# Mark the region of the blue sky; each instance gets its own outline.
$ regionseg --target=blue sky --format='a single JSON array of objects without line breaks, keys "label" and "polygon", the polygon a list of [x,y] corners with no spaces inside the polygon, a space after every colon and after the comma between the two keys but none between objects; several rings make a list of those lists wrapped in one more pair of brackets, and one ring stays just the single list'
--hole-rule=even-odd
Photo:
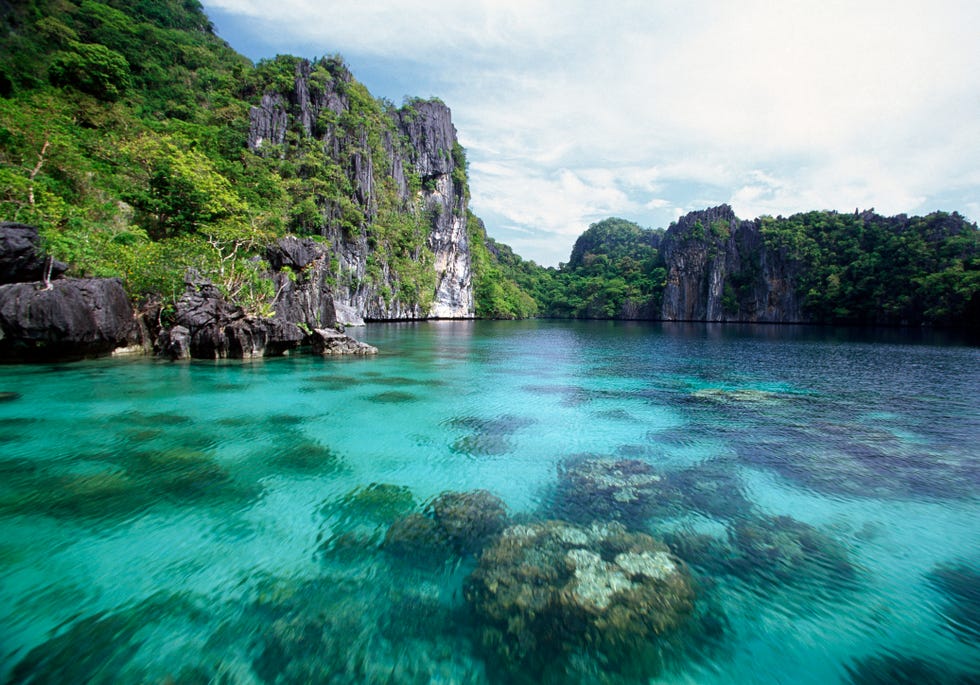
[{"label": "blue sky", "polygon": [[958,211],[973,221],[980,219],[980,51],[976,37],[980,7],[975,1],[773,0],[451,0],[203,0],[219,35],[253,61],[283,53],[311,57],[340,53],[373,95],[401,103],[404,96],[438,96],[450,106],[460,139],[468,153],[473,210],[485,220],[490,235],[544,266],[566,261],[576,237],[593,222],[616,215],[652,228],[664,227],[686,211],[728,202],[743,219],[817,209],[874,209],[885,214]]}]

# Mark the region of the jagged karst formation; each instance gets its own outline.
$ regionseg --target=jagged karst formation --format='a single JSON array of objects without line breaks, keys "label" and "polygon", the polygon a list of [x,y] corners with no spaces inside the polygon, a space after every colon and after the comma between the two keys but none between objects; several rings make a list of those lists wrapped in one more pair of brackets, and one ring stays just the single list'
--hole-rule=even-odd
[{"label": "jagged karst formation", "polygon": [[[409,100],[402,108],[387,107],[382,118],[372,117],[376,104],[363,102],[367,94],[338,59],[297,60],[289,92],[267,91],[250,111],[248,145],[254,153],[286,156],[314,146],[327,161],[319,169],[311,169],[310,185],[320,182],[324,187],[310,196],[316,214],[307,230],[325,240],[331,258],[335,306],[342,320],[376,319],[465,318],[474,316],[474,303],[466,223],[468,191],[464,158],[448,106],[437,100]],[[406,260],[417,265],[409,268],[415,285],[426,291],[416,295],[407,291]],[[401,225],[399,234],[389,237],[393,225]]]},{"label": "jagged karst formation", "polygon": [[667,272],[660,318],[667,321],[739,321],[781,323],[807,321],[801,310],[799,298],[793,286],[797,265],[782,257],[779,252],[767,249],[758,221],[740,221],[729,205],[689,213],[681,218],[666,231],[661,247]]}]

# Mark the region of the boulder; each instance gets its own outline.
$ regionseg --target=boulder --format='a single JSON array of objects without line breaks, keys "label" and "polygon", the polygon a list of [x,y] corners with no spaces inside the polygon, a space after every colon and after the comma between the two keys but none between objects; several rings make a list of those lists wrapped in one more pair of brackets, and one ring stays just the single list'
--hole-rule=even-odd
[{"label": "boulder", "polygon": [[485,490],[476,490],[467,492],[444,492],[431,502],[426,510],[443,530],[455,549],[462,554],[475,554],[506,527],[508,520],[505,505],[500,498]]},{"label": "boulder", "polygon": [[[339,316],[332,285],[336,275],[330,272],[330,259],[326,246],[308,238],[284,237],[266,249],[266,258],[273,271],[272,277],[278,294],[275,303],[276,318],[305,325],[311,328],[335,326]],[[345,312],[342,323],[363,323],[363,319]]]},{"label": "boulder", "polygon": [[191,339],[190,332],[185,326],[177,325],[162,331],[156,341],[155,346],[158,355],[169,358],[174,360],[191,358]]},{"label": "boulder", "polygon": [[19,283],[0,285],[0,359],[7,361],[25,361],[80,358],[111,353],[114,349],[136,343],[137,333],[133,307],[119,279],[85,279],[63,278],[51,282],[47,288],[40,283]]},{"label": "boulder", "polygon": [[390,527],[385,539],[385,549],[393,555],[427,563],[440,562],[453,555],[466,556],[475,556],[507,526],[509,520],[504,501],[484,489],[464,492],[448,491],[442,493],[429,503],[423,514],[411,513],[395,520]]},{"label": "boulder", "polygon": [[266,258],[273,270],[277,271],[288,268],[296,272],[303,270],[316,260],[321,258],[326,254],[323,245],[311,239],[288,236],[280,239],[266,249]]},{"label": "boulder", "polygon": [[40,248],[40,239],[37,228],[13,222],[0,222],[0,284],[21,283],[57,278],[67,270],[67,264],[45,257]]},{"label": "boulder", "polygon": [[667,543],[675,553],[693,566],[712,575],[730,574],[765,587],[797,584],[813,589],[851,591],[858,576],[859,569],[853,562],[849,551],[843,543],[812,526],[788,516],[757,516],[735,521],[723,539],[701,533],[676,532],[667,536]]},{"label": "boulder", "polygon": [[451,549],[447,534],[437,521],[420,513],[411,513],[395,520],[386,533],[383,546],[387,553],[415,562],[430,563],[440,562],[449,557]]},{"label": "boulder", "polygon": [[318,328],[313,330],[311,341],[314,354],[324,355],[370,355],[377,354],[377,348],[350,337],[337,329]]}]

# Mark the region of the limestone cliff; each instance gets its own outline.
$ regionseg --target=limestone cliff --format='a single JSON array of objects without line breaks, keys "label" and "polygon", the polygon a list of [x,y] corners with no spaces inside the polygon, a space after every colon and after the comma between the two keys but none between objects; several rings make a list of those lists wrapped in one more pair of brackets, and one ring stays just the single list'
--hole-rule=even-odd
[{"label": "limestone cliff", "polygon": [[325,59],[314,63],[298,59],[292,65],[291,88],[283,87],[283,79],[271,80],[250,113],[248,145],[254,153],[295,161],[299,180],[310,187],[309,201],[298,232],[319,236],[327,248],[328,279],[340,321],[473,317],[474,310],[471,268],[466,229],[467,184],[465,162],[448,106],[439,101],[414,100],[399,108],[374,100],[338,59]]},{"label": "limestone cliff", "polygon": [[660,318],[670,321],[800,322],[805,320],[794,285],[793,264],[781,255],[767,250],[758,221],[740,221],[728,205],[689,213],[668,228],[661,247],[667,274]]}]

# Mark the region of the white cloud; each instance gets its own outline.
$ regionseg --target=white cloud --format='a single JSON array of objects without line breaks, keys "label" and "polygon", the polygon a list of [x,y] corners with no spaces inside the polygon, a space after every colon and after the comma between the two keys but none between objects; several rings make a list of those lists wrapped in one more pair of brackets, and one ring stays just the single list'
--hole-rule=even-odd
[{"label": "white cloud", "polygon": [[257,39],[317,48],[313,55],[339,51],[349,58],[370,58],[378,73],[355,73],[366,84],[395,70],[407,70],[408,93],[439,94],[453,109],[455,122],[470,159],[474,210],[487,215],[490,235],[511,225],[541,233],[540,241],[523,240],[530,258],[552,264],[560,243],[566,259],[575,236],[594,221],[614,214],[659,227],[700,201],[729,201],[741,216],[873,206],[884,213],[930,211],[939,197],[974,220],[980,183],[980,57],[974,33],[980,22],[980,6],[976,2],[891,0],[806,0],[782,3],[760,0],[720,3],[704,0],[622,0],[599,4],[585,0],[341,0],[323,4],[308,0],[281,0],[273,6],[257,0],[207,0],[206,7],[249,18]]}]

